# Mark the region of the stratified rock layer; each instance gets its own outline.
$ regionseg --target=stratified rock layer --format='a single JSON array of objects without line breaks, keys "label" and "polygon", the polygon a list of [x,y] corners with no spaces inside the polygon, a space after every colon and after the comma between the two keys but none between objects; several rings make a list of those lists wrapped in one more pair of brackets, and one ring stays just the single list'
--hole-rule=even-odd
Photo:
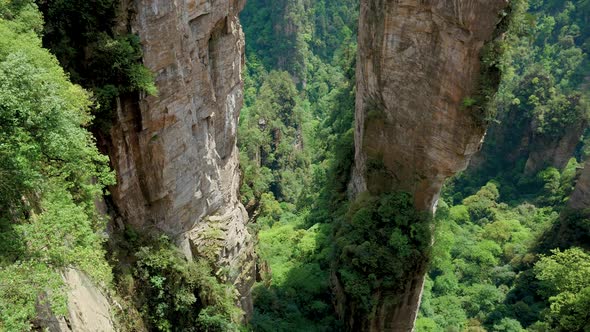
[{"label": "stratified rock layer", "polygon": [[[368,191],[376,194],[394,189],[413,193],[416,209],[433,211],[444,180],[466,167],[470,158],[480,147],[485,127],[464,103],[465,99],[477,92],[480,69],[480,52],[485,43],[493,38],[502,10],[508,3],[503,0],[361,0],[358,47],[355,144],[355,165],[351,185],[353,193]],[[412,331],[418,309],[426,266],[426,262],[407,279],[407,283],[399,286],[400,291],[384,291],[376,295],[377,309],[362,325],[362,330],[379,331]]]},{"label": "stratified rock layer", "polygon": [[[142,230],[168,234],[190,259],[211,244],[219,254],[217,265],[226,272],[222,277],[234,283],[240,292],[242,308],[251,312],[250,288],[254,280],[253,242],[246,228],[247,214],[238,197],[240,181],[236,136],[238,117],[242,102],[243,81],[241,75],[244,59],[244,38],[237,14],[244,6],[244,0],[183,0],[179,1],[137,0],[122,3],[125,19],[120,20],[121,29],[129,29],[140,37],[144,55],[143,62],[155,75],[159,95],[121,99],[117,108],[116,121],[110,132],[110,156],[118,177],[117,186],[111,189],[114,204],[123,222]],[[218,239],[212,243],[203,240],[212,234],[217,234]]]}]

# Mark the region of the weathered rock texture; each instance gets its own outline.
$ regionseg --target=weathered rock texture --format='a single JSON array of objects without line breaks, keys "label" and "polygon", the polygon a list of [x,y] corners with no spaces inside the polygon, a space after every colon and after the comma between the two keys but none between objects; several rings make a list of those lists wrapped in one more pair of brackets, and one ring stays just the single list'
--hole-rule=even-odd
[{"label": "weathered rock texture", "polygon": [[114,322],[111,303],[107,297],[84,273],[71,269],[67,269],[63,274],[63,279],[67,289],[68,309],[68,313],[67,317],[57,317],[51,312],[50,305],[38,303],[38,317],[34,323],[37,326],[52,332],[110,332],[116,330]]},{"label": "weathered rock texture", "polygon": [[568,204],[568,208],[578,210],[590,209],[590,159],[585,162],[584,168],[581,172],[580,176],[577,181],[575,187],[574,191],[570,197]]},{"label": "weathered rock texture", "polygon": [[[486,136],[486,143],[482,151],[474,156],[469,168],[469,173],[494,173],[507,167],[521,167],[517,170],[526,176],[533,176],[538,172],[550,166],[560,169],[564,168],[573,155],[588,124],[584,121],[580,121],[568,128],[559,135],[555,136],[548,136],[538,132],[536,122],[530,115],[524,114],[517,107],[499,114],[499,123],[492,124]],[[496,163],[489,163],[497,156],[502,156],[502,161],[495,160]]]},{"label": "weathered rock texture", "polygon": [[[127,17],[120,23],[140,37],[144,55],[143,62],[154,74],[159,95],[122,99],[117,107],[116,121],[110,132],[110,156],[118,177],[117,186],[111,189],[114,205],[123,222],[143,230],[167,233],[174,240],[189,258],[212,248],[203,248],[214,244],[219,255],[217,265],[230,271],[223,276],[235,284],[240,293],[242,308],[249,312],[251,308],[250,289],[255,277],[252,239],[246,228],[247,214],[238,197],[240,181],[236,136],[238,117],[242,102],[243,81],[241,75],[244,59],[244,38],[238,16],[244,4],[244,0],[184,0],[178,1],[136,0],[122,3]],[[212,234],[216,234],[216,241],[206,241]]]},{"label": "weathered rock texture", "polygon": [[525,175],[533,175],[547,167],[552,166],[559,169],[563,169],[573,155],[587,124],[581,121],[558,137],[548,137],[537,134],[533,134],[530,139],[531,144],[524,170]]},{"label": "weathered rock texture", "polygon": [[[355,164],[351,186],[354,193],[368,191],[376,193],[393,190],[402,190],[413,193],[416,209],[433,211],[444,180],[467,166],[470,158],[480,147],[486,127],[463,105],[463,100],[477,92],[480,69],[480,52],[485,43],[493,38],[502,10],[508,3],[503,0],[361,0],[358,43],[355,147]],[[362,329],[373,331],[411,331],[418,310],[426,267],[426,262],[395,292],[381,292],[374,316],[366,319]]]}]

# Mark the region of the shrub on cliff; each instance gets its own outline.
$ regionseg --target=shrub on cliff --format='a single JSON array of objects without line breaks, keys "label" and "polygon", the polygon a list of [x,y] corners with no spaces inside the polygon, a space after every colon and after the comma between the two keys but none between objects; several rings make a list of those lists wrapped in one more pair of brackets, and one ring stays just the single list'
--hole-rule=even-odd
[{"label": "shrub on cliff", "polygon": [[337,229],[335,236],[336,241],[337,273],[347,295],[357,307],[366,313],[370,313],[373,308],[372,296],[379,290],[394,290],[405,282],[410,272],[415,270],[416,264],[429,261],[432,236],[432,219],[425,213],[419,212],[414,208],[411,195],[401,192],[385,193],[378,197],[366,196],[359,197],[350,207],[348,212]]},{"label": "shrub on cliff", "polygon": [[53,55],[41,47],[40,32],[43,21],[33,1],[2,1],[0,5],[0,312],[0,331],[26,331],[31,329],[31,320],[36,316],[36,302],[42,298],[48,300],[55,314],[65,314],[65,289],[59,271],[66,268],[83,269],[97,284],[108,285],[111,279],[110,268],[104,259],[103,240],[103,223],[95,208],[94,200],[103,194],[103,187],[115,181],[108,168],[108,158],[98,152],[93,138],[86,128],[91,123],[89,94],[81,88],[71,83]]}]

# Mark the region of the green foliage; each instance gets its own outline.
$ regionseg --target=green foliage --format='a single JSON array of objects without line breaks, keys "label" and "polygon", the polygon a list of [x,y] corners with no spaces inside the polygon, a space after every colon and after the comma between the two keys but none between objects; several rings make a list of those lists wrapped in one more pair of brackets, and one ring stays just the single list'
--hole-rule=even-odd
[{"label": "green foliage", "polygon": [[42,213],[32,215],[29,222],[17,225],[13,228],[21,238],[27,238],[28,246],[25,256],[44,262],[48,262],[50,266],[59,267],[70,267],[74,266],[85,271],[95,280],[105,285],[109,284],[112,278],[110,268],[104,259],[105,254],[102,245],[104,239],[99,233],[104,227],[103,223],[93,224],[93,217],[85,211],[87,207],[83,204],[76,204],[71,194],[63,188],[57,186],[44,190],[45,193],[40,203]]},{"label": "green foliage", "polygon": [[421,317],[422,318],[417,319],[415,326],[415,330],[418,332],[436,332],[441,330],[437,328],[437,324],[436,323],[433,319]]},{"label": "green foliage", "polygon": [[472,220],[474,220],[481,224],[485,224],[487,222],[493,221],[495,217],[493,208],[496,207],[496,202],[499,197],[499,192],[495,184],[491,182],[489,182],[474,195],[468,197],[463,200],[463,204],[466,206]]},{"label": "green foliage", "polygon": [[549,249],[556,247],[566,249],[574,246],[578,246],[590,251],[590,210],[573,210],[565,209],[562,213],[560,218],[557,223],[553,226],[554,232],[544,239],[544,248]]},{"label": "green foliage", "polygon": [[[564,2],[531,0],[531,12],[527,13],[527,1],[512,1],[498,31],[509,30],[503,39],[497,34],[481,53],[483,64],[479,91],[463,99],[463,107],[483,123],[489,122],[497,109],[501,119],[514,128],[503,142],[485,143],[493,158],[486,158],[484,174],[476,176],[466,174],[448,185],[436,217],[436,243],[430,250],[431,221],[414,214],[409,198],[401,194],[385,194],[381,197],[363,197],[348,207],[346,192],[354,153],[352,123],[354,96],[351,81],[354,64],[354,25],[356,4],[326,0],[300,1],[250,0],[242,16],[247,38],[246,105],[241,117],[240,130],[241,163],[245,178],[242,200],[255,215],[260,238],[260,253],[273,270],[273,278],[264,280],[255,291],[255,313],[252,326],[255,330],[271,331],[324,330],[336,329],[327,282],[330,263],[347,296],[358,310],[370,313],[374,305],[372,296],[379,290],[395,290],[413,263],[433,256],[417,330],[422,331],[523,331],[523,326],[532,331],[548,330],[551,324],[542,316],[550,301],[531,271],[537,257],[537,240],[551,227],[572,189],[577,161],[573,158],[564,169],[548,169],[536,174],[523,174],[527,158],[508,159],[510,148],[523,141],[519,134],[533,125],[531,134],[551,142],[587,117],[587,95],[581,84],[587,73],[586,19],[577,8],[588,8],[584,1]],[[376,182],[387,188],[387,173],[381,174],[379,155],[367,161]],[[375,106],[366,117],[376,122],[382,115]],[[577,224],[583,226],[587,218],[575,218]],[[501,92],[493,96],[499,82]]]},{"label": "green foliage", "polygon": [[481,64],[478,89],[472,96],[468,96],[463,99],[461,107],[470,110],[471,114],[476,120],[482,124],[486,124],[495,119],[496,113],[496,93],[505,76],[510,75],[510,71],[511,49],[518,39],[518,35],[523,28],[523,20],[527,7],[527,0],[515,0],[509,2],[507,7],[502,14],[494,32],[492,39],[485,44],[480,53]]},{"label": "green foliage", "polygon": [[[546,298],[539,293],[539,283],[534,279],[531,269],[536,257],[537,243],[558,217],[551,207],[539,208],[527,203],[511,205],[502,202],[503,192],[493,182],[489,182],[474,194],[464,199],[462,205],[447,206],[444,202],[440,203],[436,218],[437,223],[432,265],[419,317],[429,324],[423,331],[467,330],[472,331],[522,331],[536,322],[540,327]],[[453,197],[452,191],[448,196]]]},{"label": "green foliage", "polygon": [[310,158],[307,151],[303,149],[306,143],[303,133],[303,109],[295,86],[289,75],[285,72],[270,72],[266,78],[259,91],[254,105],[244,111],[240,124],[239,146],[241,153],[241,161],[244,172],[244,185],[242,189],[243,203],[248,207],[256,205],[264,193],[270,191],[279,200],[295,203],[306,184],[306,174],[309,170]]},{"label": "green foliage", "polygon": [[498,323],[493,326],[493,330],[496,331],[517,332],[523,332],[525,331],[517,320],[509,318],[504,318]]},{"label": "green foliage", "polygon": [[324,224],[317,224],[307,229],[301,227],[305,219],[305,215],[297,216],[290,220],[289,214],[283,214],[281,220],[268,229],[263,229],[260,233],[259,255],[268,262],[272,271],[272,276],[254,289],[256,310],[251,323],[254,330],[261,331],[325,331],[334,329],[338,324],[332,311],[331,298],[331,292],[328,280],[327,259],[330,254],[330,247],[328,241],[331,231],[331,226]]},{"label": "green foliage", "polygon": [[406,282],[405,278],[416,269],[419,262],[429,262],[430,244],[432,238],[430,218],[414,209],[411,196],[405,193],[389,193],[376,197],[360,197],[350,207],[346,217],[338,227],[335,234],[338,268],[337,273],[346,294],[359,310],[367,314],[371,312],[376,304],[372,300],[372,296],[376,291],[395,290]]},{"label": "green foliage", "polygon": [[590,278],[590,255],[579,248],[573,248],[562,252],[557,249],[552,251],[553,255],[549,256],[543,256],[535,265],[534,269],[536,276],[541,282],[541,293],[549,298],[550,309],[547,315],[548,321],[559,331],[587,331],[590,327]]},{"label": "green foliage", "polygon": [[[498,123],[492,124],[481,154],[486,161],[477,168],[478,175],[469,175],[470,180],[478,183],[466,184],[474,189],[493,178],[502,184],[503,190],[509,199],[538,194],[544,185],[529,174],[531,165],[536,168],[549,166],[562,167],[561,161],[554,162],[547,150],[551,149],[587,129],[589,116],[587,78],[590,72],[590,63],[588,55],[590,30],[587,23],[587,14],[580,11],[588,8],[587,1],[567,1],[531,0],[528,12],[524,15],[517,15],[513,25],[512,33],[507,34],[505,58],[502,83],[493,104],[498,113]],[[541,166],[537,157],[547,155],[547,164]],[[555,196],[544,204],[555,204]],[[525,0],[517,6],[527,6]]]},{"label": "green foliage", "polygon": [[239,133],[240,163],[245,178],[241,190],[242,201],[255,220],[254,228],[259,229],[259,250],[261,258],[272,270],[272,275],[267,271],[254,291],[255,310],[251,325],[254,330],[269,331],[329,331],[342,329],[334,312],[329,284],[332,229],[330,225],[336,210],[345,210],[346,192],[353,157],[354,63],[356,56],[356,38],[353,33],[358,15],[358,0],[273,1],[254,0],[248,1],[241,17],[246,35],[247,68],[245,74],[245,108],[241,111]]},{"label": "green foliage", "polygon": [[144,66],[140,63],[142,56],[140,41],[138,36],[134,35],[117,36],[113,38],[106,33],[98,33],[93,56],[88,66],[88,74],[98,86],[98,90],[107,85],[115,85],[117,89],[118,93],[123,93],[137,91],[143,91],[149,94],[155,95],[157,91],[153,81],[154,79],[152,73]]},{"label": "green foliage", "polygon": [[0,268],[0,329],[4,331],[30,331],[32,327],[30,322],[36,315],[36,304],[40,297],[45,296],[46,290],[51,290],[48,297],[44,297],[40,302],[50,304],[53,312],[59,315],[67,313],[66,306],[65,287],[61,279],[61,275],[47,265],[31,262],[25,262],[20,264],[13,264]]},{"label": "green foliage", "polygon": [[31,321],[36,315],[35,305],[38,300],[49,303],[53,312],[59,315],[65,314],[65,291],[60,272],[70,267],[82,270],[101,286],[108,287],[112,278],[110,269],[105,260],[102,246],[104,224],[95,209],[94,200],[102,194],[105,185],[114,183],[114,177],[108,168],[108,158],[99,153],[91,135],[85,128],[92,120],[89,111],[90,102],[88,93],[70,82],[53,55],[41,47],[40,33],[42,24],[41,14],[32,1],[0,2],[0,127],[0,240],[0,329],[8,331],[26,331],[31,329]]},{"label": "green foliage", "polygon": [[538,173],[538,178],[543,184],[543,188],[542,195],[539,199],[540,203],[546,205],[552,205],[554,206],[563,203],[572,192],[576,173],[576,169],[580,167],[580,165],[575,158],[571,158],[562,172],[553,167],[550,167]]},{"label": "green foliage", "polygon": [[123,259],[131,265],[118,265],[120,271],[116,274],[120,293],[133,298],[136,305],[144,316],[144,321],[151,329],[159,331],[175,331],[179,329],[189,331],[238,331],[243,312],[236,306],[237,300],[232,286],[220,282],[213,273],[212,262],[201,257],[196,257],[189,261],[167,237],[163,236],[158,238],[128,230],[120,245],[123,250],[117,254]]},{"label": "green foliage", "polygon": [[313,76],[320,75],[325,69],[323,64],[337,64],[344,58],[349,58],[355,55],[348,46],[355,40],[359,1],[355,0],[336,1],[332,0],[314,0],[310,1],[296,0],[252,0],[247,3],[241,17],[246,36],[247,55],[255,56],[261,60],[264,67],[287,71],[299,82],[306,82],[310,85],[323,85]]},{"label": "green foliage", "polygon": [[469,213],[469,209],[464,205],[455,205],[457,206],[452,206],[449,211],[449,217],[455,222],[459,224],[461,224],[469,222],[471,217]]},{"label": "green foliage", "polygon": [[52,50],[61,64],[68,72],[73,81],[93,91],[95,96],[95,108],[99,117],[98,127],[106,132],[110,126],[112,114],[115,105],[115,98],[123,95],[141,92],[156,96],[157,92],[152,72],[141,63],[142,53],[139,37],[132,34],[123,34],[115,32],[113,24],[117,16],[118,2],[114,0],[87,1],[79,0],[52,0],[50,1],[38,1],[45,18],[45,22],[43,42],[46,47]]}]

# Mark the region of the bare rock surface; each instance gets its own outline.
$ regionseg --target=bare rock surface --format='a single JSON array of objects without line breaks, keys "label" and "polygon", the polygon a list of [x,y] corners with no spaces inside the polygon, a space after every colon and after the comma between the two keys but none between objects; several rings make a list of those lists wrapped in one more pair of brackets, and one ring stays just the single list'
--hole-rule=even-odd
[{"label": "bare rock surface", "polygon": [[569,209],[579,210],[590,209],[590,159],[585,162],[584,168],[581,172],[580,176],[577,181],[575,187],[574,191],[570,197],[568,204]]},{"label": "bare rock surface", "polygon": [[366,176],[372,160],[380,163],[393,179],[390,187],[414,193],[417,208],[427,210],[433,207],[440,189],[445,179],[466,167],[470,157],[479,150],[485,129],[463,105],[463,100],[476,92],[480,69],[480,52],[485,42],[491,39],[499,19],[499,12],[507,3],[503,0],[484,1],[452,0],[427,1],[409,0],[363,0],[361,4],[357,74],[356,122],[355,141],[356,145],[354,191],[359,192],[373,189]]},{"label": "bare rock surface", "polygon": [[241,73],[244,62],[244,38],[238,15],[244,4],[244,0],[184,0],[179,1],[137,0],[122,2],[124,17],[118,24],[140,36],[144,55],[143,62],[155,75],[155,82],[159,92],[157,96],[142,95],[137,98],[124,98],[119,101],[116,113],[116,121],[110,132],[109,154],[117,175],[117,185],[111,189],[114,204],[124,223],[141,230],[169,235],[189,258],[199,254],[200,240],[208,229],[208,224],[214,218],[217,229],[221,231],[223,240],[217,247],[219,268],[225,268],[230,280],[240,291],[241,305],[248,313],[251,309],[250,287],[255,280],[253,241],[246,227],[248,216],[238,197],[240,178],[236,140],[238,116],[242,105],[243,83]]},{"label": "bare rock surface", "polygon": [[67,269],[62,275],[67,290],[68,312],[67,317],[58,317],[52,314],[51,310],[48,305],[41,300],[38,304],[38,317],[34,323],[38,326],[46,329],[50,332],[109,332],[116,331],[112,310],[112,305],[107,296],[91,281],[89,277],[82,272],[72,269]]},{"label": "bare rock surface", "polygon": [[[480,52],[485,43],[492,39],[500,18],[500,12],[508,3],[503,0],[361,0],[358,44],[355,145],[355,163],[351,185],[353,194],[369,191],[376,194],[393,190],[406,191],[414,195],[415,208],[433,212],[444,180],[466,167],[471,156],[480,149],[486,127],[463,106],[465,99],[477,92],[480,69]],[[401,292],[383,292],[377,295],[377,310],[361,324],[348,324],[370,331],[411,331],[417,314],[426,270],[425,262],[422,267],[406,278],[406,284],[399,286]]]}]

